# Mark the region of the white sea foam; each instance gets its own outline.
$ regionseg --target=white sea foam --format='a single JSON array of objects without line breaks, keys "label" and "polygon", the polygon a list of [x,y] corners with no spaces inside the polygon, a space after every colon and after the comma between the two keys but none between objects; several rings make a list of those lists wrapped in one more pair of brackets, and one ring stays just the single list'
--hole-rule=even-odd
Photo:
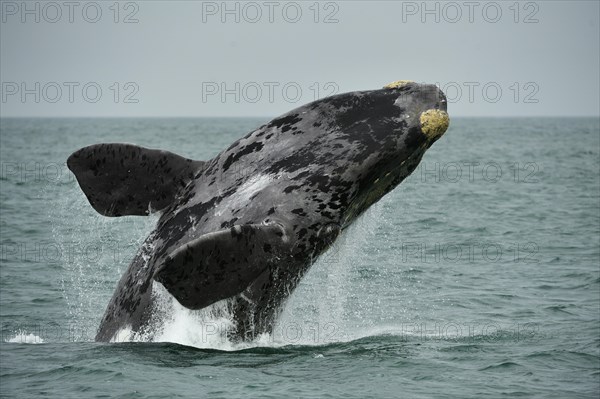
[{"label": "white sea foam", "polygon": [[136,336],[133,332],[131,328],[131,326],[127,325],[118,330],[115,334],[110,341],[112,343],[131,342],[135,342],[136,340]]},{"label": "white sea foam", "polygon": [[152,340],[156,342],[171,342],[201,348],[210,348],[226,350],[232,350],[230,342],[227,338],[227,331],[234,326],[228,310],[228,304],[226,300],[218,302],[203,310],[191,310],[180,305],[159,283],[153,283],[153,293],[159,306],[158,315],[159,320],[153,323],[155,331],[151,332]]},{"label": "white sea foam", "polygon": [[44,343],[44,340],[40,337],[34,334],[23,331],[18,331],[15,336],[4,341],[9,343],[32,344],[39,344]]}]

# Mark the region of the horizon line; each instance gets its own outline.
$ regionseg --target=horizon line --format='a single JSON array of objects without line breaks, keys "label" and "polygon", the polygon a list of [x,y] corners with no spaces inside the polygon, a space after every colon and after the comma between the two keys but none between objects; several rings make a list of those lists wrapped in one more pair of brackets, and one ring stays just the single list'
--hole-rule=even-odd
[{"label": "horizon line", "polygon": [[[0,119],[85,119],[100,118],[124,119],[126,118],[139,119],[143,118],[148,119],[194,119],[192,118],[200,119],[217,118],[230,119],[253,118],[273,118],[279,116],[255,115],[245,115],[223,116],[216,115],[212,116],[184,115],[166,115],[162,116],[152,115],[133,115],[127,116],[119,115],[115,116],[99,115],[77,115],[79,116],[69,115],[46,116],[40,115],[10,115],[6,116],[0,115]],[[451,116],[451,118],[600,118],[600,114],[596,115],[459,115]]]}]

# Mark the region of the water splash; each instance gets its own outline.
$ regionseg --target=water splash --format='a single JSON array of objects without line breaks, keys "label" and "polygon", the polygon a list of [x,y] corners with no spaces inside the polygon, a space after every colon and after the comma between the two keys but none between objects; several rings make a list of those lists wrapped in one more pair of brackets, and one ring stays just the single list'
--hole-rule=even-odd
[{"label": "water splash", "polygon": [[34,334],[21,330],[19,330],[14,337],[4,340],[8,343],[31,344],[41,344],[45,342],[42,338]]},{"label": "water splash", "polygon": [[[353,340],[372,334],[377,328],[367,316],[377,303],[367,299],[370,295],[369,289],[359,277],[359,269],[374,255],[365,251],[376,238],[385,220],[384,208],[388,198],[372,206],[342,234],[332,247],[317,260],[288,301],[271,334],[263,334],[248,342],[239,343],[231,339],[231,331],[235,329],[230,300],[223,300],[201,310],[191,310],[182,306],[158,283],[153,284],[153,295],[156,306],[152,324],[144,331],[135,333],[125,327],[115,335],[113,342],[171,342],[194,347],[224,350],[237,350],[258,346],[319,345]],[[75,184],[70,191],[59,200],[54,209],[59,209],[60,215],[53,215],[53,234],[64,243],[64,251],[68,250],[66,243],[80,248],[64,266],[62,285],[71,321],[95,331],[115,283],[121,276],[130,260],[142,244],[146,234],[155,225],[157,217],[137,218],[99,218],[91,209]],[[98,254],[92,260],[83,248],[93,249]],[[78,218],[67,218],[72,213],[78,214]],[[119,267],[101,267],[117,263]],[[81,219],[89,220],[83,226]]]},{"label": "water splash", "polygon": [[[71,324],[79,325],[85,331],[92,332],[96,330],[115,286],[130,262],[143,243],[146,236],[152,229],[159,217],[155,215],[143,218],[128,217],[116,218],[99,217],[89,205],[84,195],[73,180],[69,189],[60,187],[60,195],[55,195],[56,187],[47,186],[43,194],[48,202],[48,218],[51,223],[53,243],[59,250],[62,272],[59,277],[59,283],[66,303],[67,317]],[[92,334],[88,339],[94,339]]]},{"label": "water splash", "polygon": [[312,345],[321,345],[336,342],[344,342],[363,337],[368,333],[365,329],[370,327],[369,321],[357,316],[351,299],[368,295],[357,276],[359,267],[372,255],[364,251],[367,244],[375,239],[384,219],[383,214],[384,202],[379,202],[371,207],[348,228],[342,234],[329,250],[318,259],[286,303],[285,308],[274,329],[275,341],[291,344]]},{"label": "water splash", "polygon": [[133,332],[129,326],[122,329],[117,332],[111,342],[167,342],[204,349],[215,349],[227,351],[233,351],[258,346],[272,346],[269,334],[264,334],[249,342],[237,342],[232,339],[232,333],[235,329],[235,324],[231,308],[231,300],[227,299],[218,302],[206,308],[199,310],[191,310],[179,304],[167,291],[163,286],[158,283],[154,282],[152,287],[154,304],[154,313],[148,327],[143,331],[137,333]]}]

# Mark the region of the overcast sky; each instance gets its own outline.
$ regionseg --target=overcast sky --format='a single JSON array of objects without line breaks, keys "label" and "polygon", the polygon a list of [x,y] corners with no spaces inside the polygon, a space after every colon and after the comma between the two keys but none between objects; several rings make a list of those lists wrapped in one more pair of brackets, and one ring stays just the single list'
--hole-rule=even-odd
[{"label": "overcast sky", "polygon": [[309,101],[332,93],[379,88],[391,81],[405,79],[439,84],[449,96],[449,112],[454,116],[565,116],[598,115],[600,82],[599,1],[404,2],[400,1],[269,2],[151,1],[125,2],[63,2],[1,1],[0,76],[2,84],[1,116],[275,116]]}]

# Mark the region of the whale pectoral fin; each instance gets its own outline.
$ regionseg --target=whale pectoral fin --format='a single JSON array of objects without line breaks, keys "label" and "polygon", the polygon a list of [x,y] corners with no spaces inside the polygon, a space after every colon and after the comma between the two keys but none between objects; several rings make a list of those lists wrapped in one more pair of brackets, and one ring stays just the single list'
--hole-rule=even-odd
[{"label": "whale pectoral fin", "polygon": [[75,175],[82,190],[95,210],[104,216],[147,215],[152,212],[161,210],[172,203],[178,192],[203,168],[204,162],[187,159],[167,151],[149,149],[129,144],[99,144],[85,147],[73,153],[67,160],[68,167]]},{"label": "whale pectoral fin", "polygon": [[159,282],[184,306],[191,309],[200,309],[218,301],[239,294],[251,284],[274,260],[290,251],[290,247],[285,228],[278,224],[261,225],[237,225],[229,229],[206,234],[180,247],[170,254],[154,274],[154,279]]}]

